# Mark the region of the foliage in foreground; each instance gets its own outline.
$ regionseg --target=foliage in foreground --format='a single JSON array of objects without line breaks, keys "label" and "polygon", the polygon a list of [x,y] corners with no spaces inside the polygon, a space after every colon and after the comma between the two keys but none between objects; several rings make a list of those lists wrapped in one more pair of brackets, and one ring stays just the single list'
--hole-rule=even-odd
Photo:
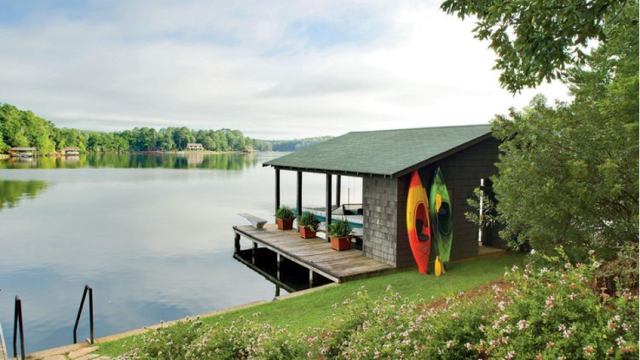
[{"label": "foliage in foreground", "polygon": [[494,285],[490,295],[467,298],[463,293],[434,306],[421,299],[409,300],[389,288],[385,296],[373,300],[363,288],[337,307],[330,325],[320,328],[309,329],[307,335],[294,335],[286,328],[278,328],[243,318],[229,326],[208,326],[199,321],[185,322],[144,335],[142,346],[122,356],[121,360],[148,359],[282,359],[303,358],[326,359],[611,359],[638,359],[638,297],[625,290],[612,296],[602,293],[594,273],[600,265],[593,257],[588,264],[565,264],[560,270],[535,269],[529,265],[522,271],[515,267],[505,274],[503,286]]}]

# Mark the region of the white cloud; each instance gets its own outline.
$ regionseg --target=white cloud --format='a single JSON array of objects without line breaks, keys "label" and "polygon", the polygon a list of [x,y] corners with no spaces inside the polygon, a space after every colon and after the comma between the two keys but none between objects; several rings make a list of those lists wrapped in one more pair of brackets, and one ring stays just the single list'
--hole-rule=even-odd
[{"label": "white cloud", "polygon": [[498,113],[505,113],[510,106],[523,107],[535,92],[545,92],[550,98],[564,98],[566,91],[562,85],[552,84],[514,97],[498,85],[498,73],[492,70],[494,56],[485,44],[473,38],[471,21],[464,22],[439,10],[437,3],[341,1],[212,2],[208,1],[160,2],[140,1],[92,3],[81,8],[30,9],[21,21],[0,23],[0,100],[30,109],[60,125],[99,130],[118,130],[140,126],[188,126],[194,128],[237,128],[252,136],[262,138],[288,138],[330,134],[335,135],[353,130],[477,123],[485,123]]}]

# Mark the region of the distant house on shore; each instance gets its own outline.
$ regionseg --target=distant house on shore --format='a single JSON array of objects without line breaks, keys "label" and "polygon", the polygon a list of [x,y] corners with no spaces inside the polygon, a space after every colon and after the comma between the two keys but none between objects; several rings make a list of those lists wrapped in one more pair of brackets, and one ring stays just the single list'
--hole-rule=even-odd
[{"label": "distant house on shore", "polygon": [[62,155],[67,156],[76,156],[80,155],[80,149],[76,147],[67,147],[62,150]]},{"label": "distant house on shore", "polygon": [[204,149],[203,145],[200,143],[188,143],[186,149],[189,151],[203,151]]},{"label": "distant house on shore", "polygon": [[36,155],[37,153],[37,148],[33,147],[14,147],[9,151],[12,157],[32,157]]}]

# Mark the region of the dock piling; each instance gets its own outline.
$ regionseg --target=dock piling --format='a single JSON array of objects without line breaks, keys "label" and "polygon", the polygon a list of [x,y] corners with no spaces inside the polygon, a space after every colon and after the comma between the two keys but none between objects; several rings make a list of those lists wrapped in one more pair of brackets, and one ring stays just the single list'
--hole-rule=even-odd
[{"label": "dock piling", "polygon": [[255,264],[256,257],[256,253],[258,248],[258,246],[257,242],[253,242],[252,253],[252,263]]},{"label": "dock piling", "polygon": [[277,252],[277,279],[280,280],[281,276],[281,266],[283,259],[279,252],[278,254]]},{"label": "dock piling", "polygon": [[241,251],[240,240],[240,233],[239,235],[236,231],[234,239],[234,245],[235,253],[239,253]]}]

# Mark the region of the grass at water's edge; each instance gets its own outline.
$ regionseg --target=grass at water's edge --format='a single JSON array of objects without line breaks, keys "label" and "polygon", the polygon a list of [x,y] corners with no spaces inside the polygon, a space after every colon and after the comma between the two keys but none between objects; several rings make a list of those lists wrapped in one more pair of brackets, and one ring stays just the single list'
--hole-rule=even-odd
[{"label": "grass at water's edge", "polygon": [[[260,314],[256,321],[269,322],[275,326],[289,326],[290,331],[297,333],[304,331],[308,328],[322,326],[324,322],[330,319],[335,310],[332,305],[343,301],[351,296],[353,292],[364,286],[373,299],[384,294],[389,285],[405,297],[413,298],[419,295],[426,299],[437,299],[453,295],[462,291],[468,290],[494,280],[502,275],[507,267],[521,265],[525,257],[521,255],[509,254],[501,256],[467,261],[451,265],[446,274],[440,277],[430,274],[426,276],[419,274],[416,269],[395,272],[385,275],[354,281],[294,297],[239,310],[221,315],[216,315],[199,319],[208,324],[225,326],[241,317],[251,317],[256,313]],[[99,353],[113,357],[123,354],[135,346],[140,335],[100,344]]]}]

